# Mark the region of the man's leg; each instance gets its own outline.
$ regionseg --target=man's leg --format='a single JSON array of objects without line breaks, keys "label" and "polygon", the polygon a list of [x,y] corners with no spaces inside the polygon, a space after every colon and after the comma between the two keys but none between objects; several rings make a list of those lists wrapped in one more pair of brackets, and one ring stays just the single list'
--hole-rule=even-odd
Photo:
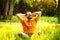
[{"label": "man's leg", "polygon": [[18,36],[18,40],[22,39],[23,40],[30,40],[29,36],[23,32],[19,32]]},{"label": "man's leg", "polygon": [[29,38],[30,37],[34,34],[28,34]]},{"label": "man's leg", "polygon": [[40,31],[39,29],[36,33],[39,35],[43,34],[42,33],[41,29]]},{"label": "man's leg", "polygon": [[29,36],[23,32],[19,32],[18,36],[22,37],[23,38],[28,38]]}]

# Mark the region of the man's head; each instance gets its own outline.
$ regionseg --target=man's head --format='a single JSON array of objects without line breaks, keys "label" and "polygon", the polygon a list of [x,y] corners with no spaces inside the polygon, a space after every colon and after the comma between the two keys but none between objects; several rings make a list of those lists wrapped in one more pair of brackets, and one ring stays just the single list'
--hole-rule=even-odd
[{"label": "man's head", "polygon": [[32,14],[29,10],[27,13],[26,11],[25,17],[26,15],[27,19],[32,19]]}]

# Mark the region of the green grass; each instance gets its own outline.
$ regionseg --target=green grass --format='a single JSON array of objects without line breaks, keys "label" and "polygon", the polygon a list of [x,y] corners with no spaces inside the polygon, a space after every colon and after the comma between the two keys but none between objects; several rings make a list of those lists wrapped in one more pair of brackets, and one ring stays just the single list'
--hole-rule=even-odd
[{"label": "green grass", "polygon": [[[40,22],[45,22],[54,23],[58,23],[58,21],[57,17],[51,17],[45,16],[41,16],[39,19]],[[1,21],[4,22],[2,21],[6,22],[4,21],[9,22],[19,22],[18,18],[15,16],[13,16],[11,20],[0,20],[1,23]]]},{"label": "green grass", "polygon": [[53,17],[43,16],[39,19],[42,21],[52,23],[58,23],[58,18],[57,17]]},{"label": "green grass", "polygon": [[[21,24],[7,24],[9,23],[4,24],[0,24],[0,40],[60,40],[60,25],[56,23],[59,21],[57,21],[57,17],[52,17],[42,16],[37,23],[36,30],[36,31],[41,30],[43,32],[41,33],[43,34],[39,35],[36,33],[32,35],[30,39],[27,39],[19,37],[18,34],[19,32],[23,31],[22,26]],[[12,20],[8,21],[10,20],[5,20],[8,22],[19,22],[16,16],[13,16]],[[1,21],[1,20],[0,19],[0,21]],[[3,20],[2,19],[2,21],[3,21]]]},{"label": "green grass", "polygon": [[16,39],[16,35],[21,31],[22,31],[22,29],[21,25],[14,24],[16,25],[12,24],[7,24],[9,23],[5,24],[0,24],[0,40],[15,40]]},{"label": "green grass", "polygon": [[[36,34],[38,33],[33,34],[29,40],[60,40],[60,25],[56,24],[48,23],[40,23],[40,25],[38,21],[36,28],[36,31],[39,30],[43,31],[41,32],[43,33],[41,35]],[[17,24],[9,24],[5,23],[7,24],[0,24],[0,40],[28,40],[24,38],[24,39],[18,36],[18,33],[22,31],[23,31],[22,26],[23,25]]]},{"label": "green grass", "polygon": [[[59,26],[55,24],[56,25],[52,24],[44,24],[46,25],[37,26],[37,30],[41,30],[42,32],[42,34],[40,35],[36,34],[32,35],[31,40],[60,40],[60,30],[59,32],[60,28]],[[59,28],[59,29],[58,30],[58,28]]]},{"label": "green grass", "polygon": [[[40,22],[45,22],[54,23],[58,23],[58,21],[57,17],[51,17],[45,16],[41,16],[39,19]],[[13,16],[11,22],[19,22],[16,16]]]}]

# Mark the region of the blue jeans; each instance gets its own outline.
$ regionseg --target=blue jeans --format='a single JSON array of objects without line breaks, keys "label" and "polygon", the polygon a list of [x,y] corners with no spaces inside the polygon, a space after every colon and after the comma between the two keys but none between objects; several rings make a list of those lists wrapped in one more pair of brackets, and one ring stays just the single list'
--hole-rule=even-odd
[{"label": "blue jeans", "polygon": [[33,36],[31,35],[33,34],[28,34],[29,37]]}]

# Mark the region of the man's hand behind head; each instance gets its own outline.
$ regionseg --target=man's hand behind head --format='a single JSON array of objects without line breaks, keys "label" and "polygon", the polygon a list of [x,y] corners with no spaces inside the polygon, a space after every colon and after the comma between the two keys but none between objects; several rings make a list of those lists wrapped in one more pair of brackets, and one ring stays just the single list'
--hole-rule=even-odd
[{"label": "man's hand behind head", "polygon": [[36,11],[38,12],[33,12],[33,15],[37,16],[35,15],[40,15],[41,17],[42,12],[40,11]]}]

